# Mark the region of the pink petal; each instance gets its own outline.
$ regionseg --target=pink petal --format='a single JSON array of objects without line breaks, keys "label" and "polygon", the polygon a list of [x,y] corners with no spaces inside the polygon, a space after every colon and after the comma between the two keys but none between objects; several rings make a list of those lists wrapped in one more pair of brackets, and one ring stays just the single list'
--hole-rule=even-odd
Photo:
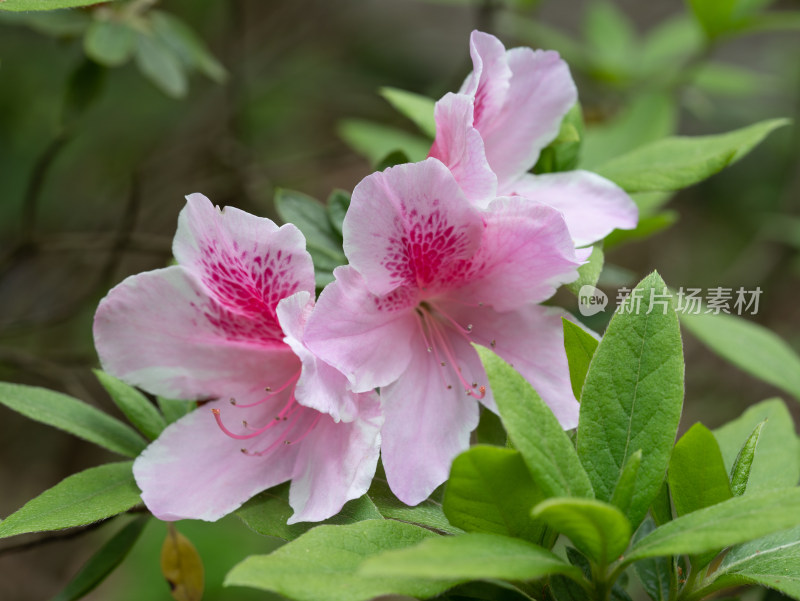
[{"label": "pink petal", "polygon": [[463,261],[470,257],[479,244],[483,226],[480,214],[467,200],[450,171],[438,160],[430,158],[420,163],[399,165],[367,177],[355,188],[343,227],[345,252],[352,266],[362,274],[369,290],[376,295],[387,294],[399,286],[426,289],[444,284],[462,275]]},{"label": "pink petal", "polygon": [[329,417],[323,418],[308,437],[303,442],[292,478],[289,501],[295,512],[287,523],[324,520],[338,513],[346,502],[364,495],[368,490],[376,469],[380,446],[380,431],[383,419],[377,394],[371,392],[353,396],[358,406],[358,418],[348,423],[336,423]]},{"label": "pink petal", "polygon": [[305,345],[321,359],[345,374],[355,392],[365,392],[394,381],[405,369],[411,359],[410,341],[416,330],[413,308],[418,302],[416,291],[400,288],[383,297],[377,297],[368,290],[363,277],[349,265],[335,269],[336,280],[324,289],[308,322],[304,337]]},{"label": "pink petal", "polygon": [[[211,409],[221,409],[223,420],[231,412],[238,416],[243,413],[253,425],[272,418],[263,406],[249,410],[231,407],[227,401],[216,401],[198,408],[168,427],[134,462],[133,472],[144,502],[156,517],[163,520],[198,519],[214,521],[234,510],[257,493],[287,480],[292,476],[300,445],[278,444],[271,453],[260,457],[244,455],[240,450],[250,442],[236,440],[225,435],[217,425]],[[305,410],[306,414],[298,427],[306,427],[317,415],[313,410]],[[259,448],[265,448],[281,433],[277,432],[258,441]]]},{"label": "pink petal", "polygon": [[486,160],[482,137],[472,125],[473,119],[473,98],[466,95],[449,93],[436,103],[435,111],[436,129],[436,137],[429,156],[441,160],[452,172],[467,198],[480,207],[485,207],[491,199],[496,196],[497,178]]},{"label": "pink petal", "polygon": [[508,65],[512,73],[508,91],[502,111],[494,116],[479,117],[476,109],[474,125],[482,135],[488,161],[497,175],[500,186],[517,178],[535,165],[540,152],[557,134],[564,116],[577,100],[577,91],[566,63],[553,51],[534,51],[529,48],[515,48],[507,52]]},{"label": "pink petal", "polygon": [[455,298],[472,305],[490,305],[500,311],[517,308],[531,302],[540,302],[550,297],[559,285],[573,281],[577,276],[577,262],[574,246],[563,218],[558,211],[547,205],[516,197],[494,199],[485,214],[487,226],[480,247],[473,261],[474,269],[467,284],[446,294],[447,298]]},{"label": "pink petal", "polygon": [[491,349],[517,369],[534,388],[551,409],[565,429],[577,427],[579,406],[572,392],[563,338],[562,316],[568,316],[565,312],[556,308],[528,305],[513,311],[499,312],[487,307],[476,309],[453,303],[447,304],[442,303],[454,318],[474,325],[471,336],[476,343]]},{"label": "pink petal", "polygon": [[473,63],[473,71],[467,78],[459,92],[474,97],[474,117],[476,126],[489,123],[496,118],[503,112],[509,91],[512,75],[504,45],[496,37],[476,30],[472,32],[470,39],[470,52]]},{"label": "pink petal", "polygon": [[281,299],[301,290],[313,293],[315,289],[312,259],[305,249],[305,239],[297,228],[290,224],[279,228],[269,219],[256,217],[230,206],[221,211],[200,193],[187,196],[187,205],[181,213],[173,247],[177,261],[199,279],[206,287],[212,296],[229,310],[261,323],[263,332],[270,331],[275,339],[280,340],[282,336],[275,314],[276,306]]},{"label": "pink petal", "polygon": [[615,229],[633,229],[638,221],[638,208],[627,193],[614,183],[594,173],[579,170],[568,172],[539,175],[527,175],[516,181],[508,187],[507,193],[517,195],[548,204],[562,212],[576,246],[584,246],[602,239]]},{"label": "pink petal", "polygon": [[[437,354],[427,351],[425,341],[418,335],[413,344],[413,355],[409,366],[396,383],[381,389],[381,397],[385,419],[382,434],[382,459],[390,486],[395,495],[406,504],[415,505],[427,498],[433,490],[447,479],[452,461],[456,455],[468,447],[470,432],[477,426],[479,417],[478,405],[474,398],[466,394],[451,366],[442,367]],[[449,335],[449,341],[467,382],[486,382],[485,373],[474,349],[460,337]]]},{"label": "pink petal", "polygon": [[260,325],[229,311],[207,296],[206,289],[180,266],[175,266],[132,276],[116,287],[102,300],[95,316],[94,327],[95,344],[104,369],[130,383],[155,394],[182,399],[234,398],[245,403],[263,399],[267,385],[275,389],[299,372],[300,362],[288,346],[281,342],[257,343]]},{"label": "pink petal", "polygon": [[310,294],[303,290],[279,302],[277,312],[280,324],[286,334],[285,341],[302,361],[302,373],[295,387],[295,395],[298,402],[306,406],[331,415],[335,423],[341,420],[348,422],[354,420],[358,410],[356,398],[349,390],[349,382],[342,373],[315,356],[303,343],[305,325],[314,307],[314,303]]}]

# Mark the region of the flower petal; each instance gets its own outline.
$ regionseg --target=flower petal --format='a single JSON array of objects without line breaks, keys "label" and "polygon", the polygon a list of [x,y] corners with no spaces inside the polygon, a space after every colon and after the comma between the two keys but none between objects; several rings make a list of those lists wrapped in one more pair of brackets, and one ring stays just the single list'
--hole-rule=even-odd
[{"label": "flower petal", "polygon": [[540,152],[557,134],[564,116],[577,100],[577,91],[566,64],[555,51],[532,50],[528,48],[515,48],[507,52],[507,59],[512,75],[502,112],[493,117],[480,118],[476,110],[474,125],[483,138],[487,159],[495,172],[501,186],[519,177],[535,165]]},{"label": "flower petal", "polygon": [[[399,499],[409,505],[416,505],[428,497],[434,489],[447,479],[452,461],[456,455],[468,447],[470,432],[478,426],[479,414],[477,401],[466,393],[451,367],[443,368],[436,354],[426,351],[426,344],[421,335],[414,340],[412,360],[397,382],[380,390],[385,420],[382,432],[382,458],[390,488]],[[460,337],[449,335],[449,341],[467,382],[486,382],[486,377],[475,350]]]},{"label": "flower petal", "polygon": [[232,313],[207,296],[207,290],[180,266],[173,266],[130,277],[116,287],[102,300],[95,316],[94,327],[95,344],[104,369],[122,379],[155,394],[182,399],[235,398],[240,402],[254,402],[264,397],[264,388],[282,386],[299,371],[300,362],[288,346],[281,342],[253,343],[252,323],[239,314]]},{"label": "flower petal", "polygon": [[[145,504],[157,518],[168,521],[191,519],[214,521],[236,509],[244,502],[259,492],[288,480],[292,475],[300,445],[277,445],[271,453],[260,456],[249,456],[242,453],[243,441],[233,439],[224,434],[217,425],[211,409],[222,409],[224,416],[226,408],[239,413],[225,401],[215,401],[198,408],[168,427],[134,462],[133,473]],[[266,447],[277,433],[258,440],[260,447]],[[305,410],[304,424],[315,417],[313,410]],[[254,411],[250,410],[247,415],[255,424]]]},{"label": "flower petal", "polygon": [[302,373],[295,387],[295,396],[299,403],[330,415],[335,423],[343,420],[347,422],[354,420],[358,410],[355,395],[349,391],[349,383],[345,375],[314,355],[303,343],[305,325],[314,307],[314,303],[310,294],[303,290],[279,302],[277,313],[280,324],[286,334],[285,341],[302,361]]},{"label": "flower petal", "polygon": [[368,290],[362,276],[349,265],[335,269],[336,280],[324,289],[308,322],[304,336],[306,346],[321,359],[345,374],[355,392],[365,392],[394,381],[405,369],[411,359],[410,341],[416,330],[413,309],[417,302],[416,292],[402,287],[383,297],[377,297]]},{"label": "flower petal", "polygon": [[281,299],[301,290],[313,293],[315,289],[312,259],[305,249],[305,239],[297,228],[290,224],[279,228],[269,219],[256,217],[231,206],[219,211],[203,194],[193,194],[187,197],[187,205],[181,213],[173,246],[174,254],[178,262],[200,280],[218,302],[232,312],[238,313],[262,324],[262,337],[268,333],[276,340],[283,339],[274,311]]},{"label": "flower petal", "polygon": [[358,414],[354,421],[337,423],[327,416],[321,420],[310,435],[303,442],[298,456],[290,490],[289,502],[295,511],[288,524],[304,521],[318,521],[326,519],[338,513],[346,502],[364,495],[369,487],[376,470],[380,447],[380,431],[383,420],[377,393],[371,392],[352,396],[358,407]]},{"label": "flower petal", "polygon": [[596,174],[586,171],[578,170],[574,171],[539,175],[526,175],[509,186],[508,193],[545,203],[561,211],[563,215],[576,246],[583,246],[605,238],[613,229],[633,229],[638,221],[638,210],[636,205],[624,190],[612,182]]},{"label": "flower petal", "polygon": [[473,260],[474,268],[467,284],[446,294],[450,298],[458,299],[472,305],[490,305],[500,311],[517,308],[531,302],[540,302],[550,297],[559,285],[573,281],[577,276],[578,261],[575,255],[575,249],[563,218],[558,211],[544,204],[516,197],[494,199],[485,214],[487,224],[481,246]]},{"label": "flower petal", "polygon": [[528,305],[513,311],[499,312],[487,307],[476,309],[452,303],[445,305],[449,313],[462,322],[473,324],[472,337],[476,343],[491,349],[517,369],[535,389],[551,409],[565,429],[577,427],[579,406],[573,394],[569,374],[569,370],[564,347],[562,317],[569,317],[566,313],[557,308]]},{"label": "flower petal", "polygon": [[497,118],[503,111],[509,90],[512,73],[508,63],[508,57],[504,46],[495,36],[475,30],[470,37],[470,53],[473,63],[473,71],[466,79],[459,92],[474,97],[474,118],[476,124],[481,123],[486,124]]},{"label": "flower petal", "polygon": [[486,158],[482,139],[478,131],[472,126],[473,118],[473,99],[468,95],[448,93],[435,105],[436,136],[429,155],[442,161],[452,172],[467,198],[481,208],[485,207],[496,195],[497,179]]},{"label": "flower petal", "polygon": [[467,200],[451,172],[437,159],[430,158],[420,163],[399,165],[366,177],[354,190],[351,203],[343,224],[344,250],[352,266],[362,274],[369,290],[376,295],[387,294],[399,286],[427,289],[442,285],[461,276],[465,262],[479,245],[483,226],[480,214]]}]

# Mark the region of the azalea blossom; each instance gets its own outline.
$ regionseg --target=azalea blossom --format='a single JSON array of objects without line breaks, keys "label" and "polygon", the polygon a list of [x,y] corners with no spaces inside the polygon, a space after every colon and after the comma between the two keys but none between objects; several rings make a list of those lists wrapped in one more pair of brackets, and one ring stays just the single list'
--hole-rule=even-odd
[{"label": "azalea blossom", "polygon": [[576,245],[580,247],[602,239],[614,229],[632,229],[638,221],[638,208],[626,193],[614,183],[596,174],[583,170],[537,175],[527,173],[536,163],[542,149],[557,136],[562,119],[577,100],[577,91],[567,65],[556,52],[521,48],[507,50],[496,37],[474,30],[469,44],[474,70],[466,79],[458,94],[449,93],[437,102],[435,109],[436,135],[429,156],[438,158],[451,168],[468,198],[483,208],[497,195],[505,196],[516,195],[546,203],[560,210],[564,216]]},{"label": "azalea blossom", "polygon": [[366,177],[355,189],[344,223],[344,250],[351,264],[335,269],[335,281],[324,289],[305,331],[305,344],[320,357],[347,375],[355,391],[367,391],[379,386],[385,422],[382,432],[382,457],[390,486],[400,500],[413,505],[423,500],[447,478],[452,458],[468,446],[470,432],[478,425],[479,401],[494,411],[495,407],[484,370],[473,343],[489,347],[511,363],[532,383],[566,428],[577,425],[578,405],[572,393],[564,351],[560,318],[534,304],[549,298],[559,285],[574,280],[579,261],[562,215],[549,205],[517,197],[495,198],[482,210],[469,202],[450,170],[436,158],[419,163],[400,165]]},{"label": "azalea blossom", "polygon": [[347,378],[309,352],[301,342],[306,321],[313,306],[314,282],[313,266],[301,233],[294,225],[278,225],[230,207],[220,212],[205,196],[193,194],[181,214],[173,248],[178,265],[133,276],[114,288],[98,307],[94,329],[96,345],[104,370],[149,392],[171,398],[202,400],[201,406],[171,425],[135,460],[133,472],[146,506],[164,521],[191,518],[213,521],[228,513],[259,492],[291,479],[289,502],[295,511],[289,522],[322,520],[338,512],[345,502],[365,494],[377,466],[382,418],[376,393],[355,394],[347,390]]}]

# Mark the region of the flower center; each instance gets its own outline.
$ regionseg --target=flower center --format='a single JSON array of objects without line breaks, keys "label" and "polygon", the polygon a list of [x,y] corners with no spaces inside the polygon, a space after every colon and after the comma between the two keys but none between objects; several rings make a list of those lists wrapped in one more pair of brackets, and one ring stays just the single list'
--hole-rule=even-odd
[{"label": "flower center", "polygon": [[[269,453],[282,444],[286,445],[297,444],[309,435],[320,419],[321,413],[303,406],[298,403],[295,396],[295,387],[301,372],[299,370],[284,383],[274,390],[269,386],[265,388],[266,395],[261,399],[252,403],[244,404],[238,404],[234,398],[230,400],[231,405],[239,410],[255,407],[271,401],[276,401],[277,397],[288,390],[289,392],[287,401],[267,423],[258,427],[251,426],[246,419],[241,421],[244,432],[240,433],[233,432],[223,423],[220,409],[214,408],[212,412],[221,431],[231,438],[238,440],[252,440],[269,433],[271,441],[266,447],[258,450],[242,448],[241,453],[250,456],[262,456]],[[309,417],[312,412],[317,415]],[[276,407],[281,407],[279,402]]]},{"label": "flower center", "polygon": [[450,337],[454,334],[464,339],[469,344],[473,343],[470,337],[473,328],[472,324],[462,325],[445,311],[428,301],[422,301],[416,309],[417,322],[429,353],[433,354],[439,366],[444,383],[449,391],[452,387],[448,380],[453,373],[467,394],[476,399],[484,398],[486,391],[486,386],[474,382],[470,383],[465,379],[463,371],[456,357]]}]

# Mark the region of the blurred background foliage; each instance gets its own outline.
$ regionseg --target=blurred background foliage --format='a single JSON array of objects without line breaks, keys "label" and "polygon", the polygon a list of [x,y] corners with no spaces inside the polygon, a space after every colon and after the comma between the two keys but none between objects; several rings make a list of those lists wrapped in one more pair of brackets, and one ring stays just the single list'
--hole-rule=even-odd
[{"label": "blurred background foliage", "polygon": [[[570,64],[578,85],[585,121],[581,163],[586,168],[665,135],[724,132],[771,117],[800,118],[800,3],[790,0],[647,0],[504,0],[269,0],[127,0],[67,11],[15,12],[32,0],[6,0],[0,27],[0,379],[58,389],[115,412],[89,370],[97,364],[91,337],[92,315],[101,296],[128,275],[165,265],[184,194],[200,191],[217,203],[278,219],[274,197],[279,188],[294,189],[323,200],[335,189],[349,190],[378,165],[424,156],[430,142],[377,92],[388,86],[436,98],[458,87],[469,70],[468,33],[475,27],[498,35],[507,44],[557,49]],[[616,291],[656,267],[673,287],[763,289],[757,320],[800,349],[800,136],[795,126],[779,130],[736,167],[672,197],[653,194],[639,198],[644,223],[639,236],[611,236],[600,285],[614,302]],[[0,426],[0,515],[6,515],[63,477],[105,459],[95,447],[5,411]],[[701,418],[711,428],[740,413],[743,407],[778,392],[731,367],[686,335],[687,395],[685,426]],[[53,597],[78,569],[103,537],[95,533],[0,554],[0,598],[23,601]],[[268,551],[276,542],[249,535],[234,517],[215,525],[181,524],[205,559],[208,599],[264,599],[263,593],[219,589],[226,569],[250,553]],[[89,599],[167,599],[169,594],[156,562],[164,533],[152,522],[125,565]],[[574,308],[575,298],[565,293],[559,300]]]}]

